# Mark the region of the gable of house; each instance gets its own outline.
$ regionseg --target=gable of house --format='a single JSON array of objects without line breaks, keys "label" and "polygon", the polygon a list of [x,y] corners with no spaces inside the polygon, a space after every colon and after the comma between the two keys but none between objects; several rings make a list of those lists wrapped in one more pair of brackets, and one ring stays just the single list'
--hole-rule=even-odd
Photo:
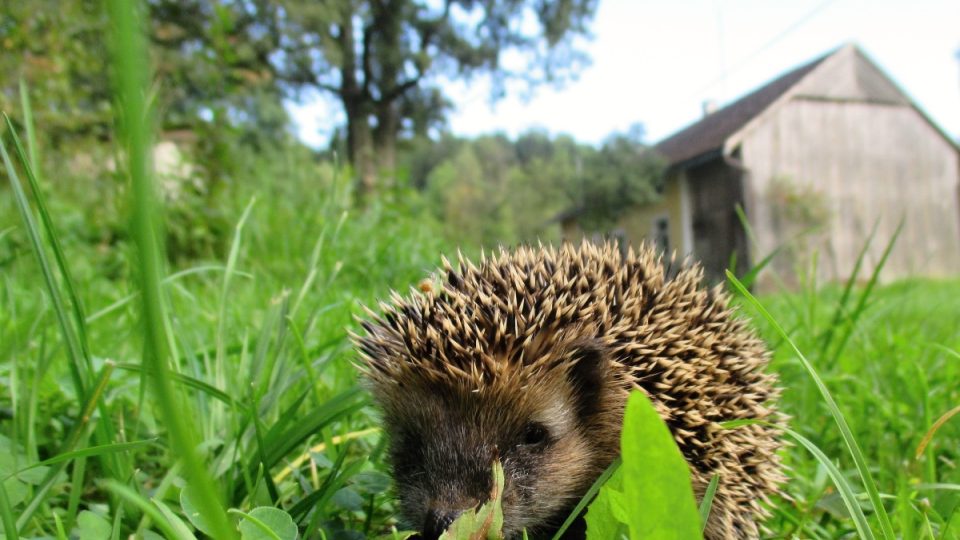
[{"label": "gable of house", "polygon": [[[792,70],[716,112],[666,138],[655,146],[669,164],[664,202],[644,207],[625,220],[630,239],[662,237],[666,218],[672,245],[704,261],[708,276],[720,277],[730,253],[750,259],[735,206],[745,206],[751,225],[758,234],[757,257],[761,257],[789,241],[775,202],[777,188],[793,189],[798,194],[822,199],[823,217],[816,224],[822,231],[811,250],[818,251],[831,268],[818,270],[821,279],[843,279],[849,272],[874,223],[879,223],[877,239],[891,238],[902,215],[906,221],[900,244],[888,263],[887,278],[919,272],[942,275],[960,266],[960,153],[954,143],[894,82],[856,46],[847,45]],[[868,255],[867,266],[878,263],[884,242],[880,240]],[[805,258],[805,254],[784,265],[781,257],[781,269]]]}]

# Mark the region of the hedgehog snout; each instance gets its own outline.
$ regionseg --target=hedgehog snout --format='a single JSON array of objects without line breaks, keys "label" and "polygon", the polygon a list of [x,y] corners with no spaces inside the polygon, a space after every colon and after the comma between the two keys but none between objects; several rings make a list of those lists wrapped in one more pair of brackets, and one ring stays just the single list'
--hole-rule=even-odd
[{"label": "hedgehog snout", "polygon": [[463,512],[463,510],[455,510],[432,508],[427,512],[423,526],[421,535],[424,540],[437,540],[440,536]]}]

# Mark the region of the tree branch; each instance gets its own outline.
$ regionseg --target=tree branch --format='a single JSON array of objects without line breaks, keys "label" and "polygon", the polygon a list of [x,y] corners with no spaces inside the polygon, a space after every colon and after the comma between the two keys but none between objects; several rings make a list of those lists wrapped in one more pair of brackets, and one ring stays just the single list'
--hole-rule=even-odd
[{"label": "tree branch", "polygon": [[409,90],[418,85],[424,74],[418,69],[418,75],[399,84],[390,89],[390,91],[383,94],[378,102],[381,103],[388,103],[393,101],[401,96]]},{"label": "tree branch", "polygon": [[363,80],[361,90],[362,95],[369,98],[371,96],[370,89],[370,85],[372,77],[371,52],[371,41],[373,28],[373,24],[369,24],[364,26],[362,38],[363,39],[362,48],[362,55],[361,60],[363,75]]}]

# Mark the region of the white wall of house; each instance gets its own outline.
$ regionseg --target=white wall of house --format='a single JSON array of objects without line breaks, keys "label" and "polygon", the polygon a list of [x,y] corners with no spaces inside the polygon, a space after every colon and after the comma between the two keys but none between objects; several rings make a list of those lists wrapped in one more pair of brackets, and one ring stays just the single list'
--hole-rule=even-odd
[{"label": "white wall of house", "polygon": [[918,274],[931,276],[955,275],[960,268],[960,161],[957,150],[911,105],[798,95],[766,115],[740,138],[741,159],[749,170],[753,201],[751,220],[761,248],[753,257],[761,257],[785,242],[784,233],[800,233],[786,230],[782,205],[774,204],[792,184],[799,207],[820,200],[828,218],[820,232],[806,235],[796,245],[805,252],[795,260],[808,260],[813,251],[819,256],[819,280],[845,279],[852,271],[857,257],[876,222],[878,231],[867,256],[861,277],[868,277],[903,217],[904,227],[881,277],[889,279]]}]

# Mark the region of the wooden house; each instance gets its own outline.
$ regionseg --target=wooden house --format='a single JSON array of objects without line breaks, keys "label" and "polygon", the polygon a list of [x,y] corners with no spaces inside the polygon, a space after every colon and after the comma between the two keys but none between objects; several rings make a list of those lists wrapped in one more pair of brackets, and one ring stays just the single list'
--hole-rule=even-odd
[{"label": "wooden house", "polygon": [[[956,144],[873,62],[855,45],[848,45],[789,72],[727,106],[713,112],[655,145],[669,163],[661,202],[636,209],[623,218],[618,231],[633,243],[647,237],[667,250],[701,259],[709,279],[720,279],[733,260],[740,272],[777,250],[772,265],[788,283],[814,274],[819,282],[846,279],[853,271],[860,252],[874,230],[873,240],[863,259],[860,279],[870,276],[902,219],[904,225],[880,276],[886,280],[913,275],[938,276],[960,274],[960,153]],[[750,228],[745,228],[736,208],[741,207]]]}]

